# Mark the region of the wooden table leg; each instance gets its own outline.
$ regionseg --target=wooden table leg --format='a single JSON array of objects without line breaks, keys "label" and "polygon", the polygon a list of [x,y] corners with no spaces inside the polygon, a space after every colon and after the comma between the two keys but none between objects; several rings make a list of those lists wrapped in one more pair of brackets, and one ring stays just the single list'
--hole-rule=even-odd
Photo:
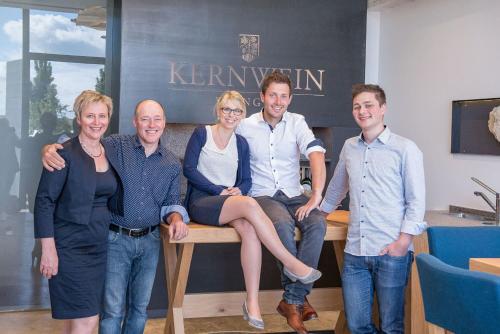
[{"label": "wooden table leg", "polygon": [[[345,240],[334,240],[333,245],[334,249],[338,267],[340,273],[342,272],[344,259],[344,250],[346,242]],[[335,334],[348,334],[349,332],[345,315],[344,309],[340,309],[339,316],[336,323],[335,330]]]},{"label": "wooden table leg", "polygon": [[[416,261],[414,261],[412,265],[411,278],[410,282],[411,286],[411,334],[428,334],[429,330],[426,325],[424,308],[418,272],[416,265]],[[414,238],[413,242],[414,246],[414,255],[416,256],[421,253],[428,253],[429,251],[428,246],[427,233],[425,232]]]},{"label": "wooden table leg", "polygon": [[[166,283],[165,281],[166,286],[168,302],[168,310],[173,301],[173,283],[175,275],[175,271],[177,262],[177,255],[176,244],[170,243],[167,238],[163,238],[164,263],[165,265]],[[166,320],[165,327],[165,334],[170,333],[170,327]],[[166,318],[168,318],[168,312],[167,310]]]},{"label": "wooden table leg", "polygon": [[190,266],[194,247],[193,243],[179,244],[179,252],[176,261],[175,272],[171,284],[166,283],[170,286],[169,293],[169,302],[166,322],[164,332],[166,334],[184,334],[184,320],[182,310],[185,292],[187,284]]}]

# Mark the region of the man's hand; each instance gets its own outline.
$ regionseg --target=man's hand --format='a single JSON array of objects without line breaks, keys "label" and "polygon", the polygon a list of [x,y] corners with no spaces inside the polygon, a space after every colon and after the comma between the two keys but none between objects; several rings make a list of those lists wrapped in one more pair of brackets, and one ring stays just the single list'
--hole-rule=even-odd
[{"label": "man's hand", "polygon": [[183,239],[184,238],[188,235],[189,229],[187,225],[183,222],[182,217],[179,213],[175,212],[171,214],[170,214],[168,218],[167,217],[167,222],[169,225],[168,230],[170,239],[177,240]]},{"label": "man's hand", "polygon": [[311,211],[318,207],[321,202],[322,198],[321,194],[317,193],[313,193],[310,198],[308,202],[304,205],[300,207],[296,210],[295,215],[298,220],[298,221],[302,221],[303,219],[308,217]]},{"label": "man's hand", "polygon": [[409,234],[405,233],[401,233],[399,238],[395,241],[388,245],[382,249],[379,255],[383,255],[387,254],[391,256],[404,256],[408,253],[408,248],[413,238],[413,236]]},{"label": "man's hand", "polygon": [[53,172],[55,169],[60,170],[65,167],[65,161],[57,152],[58,149],[62,149],[64,147],[60,144],[50,144],[43,147],[41,152],[42,158],[42,164],[48,171]]},{"label": "man's hand", "polygon": [[58,257],[56,248],[54,238],[41,238],[42,250],[42,254],[40,264],[40,273],[49,280],[53,276],[57,275],[58,271]]}]

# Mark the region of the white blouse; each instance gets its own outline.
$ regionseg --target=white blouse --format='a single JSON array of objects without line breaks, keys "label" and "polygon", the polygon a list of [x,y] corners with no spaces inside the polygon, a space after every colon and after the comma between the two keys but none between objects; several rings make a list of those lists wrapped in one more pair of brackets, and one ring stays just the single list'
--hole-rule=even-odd
[{"label": "white blouse", "polygon": [[219,149],[214,142],[211,125],[206,126],[207,137],[205,145],[202,148],[199,159],[197,169],[204,176],[212,183],[226,187],[231,187],[235,185],[237,175],[238,163],[238,156],[236,134],[232,134],[228,144],[224,149]]}]

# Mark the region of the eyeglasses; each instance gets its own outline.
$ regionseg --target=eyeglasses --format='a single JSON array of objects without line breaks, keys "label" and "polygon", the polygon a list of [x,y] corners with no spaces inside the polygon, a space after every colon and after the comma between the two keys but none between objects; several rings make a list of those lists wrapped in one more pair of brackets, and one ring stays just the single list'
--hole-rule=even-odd
[{"label": "eyeglasses", "polygon": [[221,110],[224,114],[229,115],[231,113],[232,113],[236,116],[241,116],[243,114],[243,110],[238,108],[234,109],[229,108],[227,107],[223,107],[225,108],[221,108]]}]

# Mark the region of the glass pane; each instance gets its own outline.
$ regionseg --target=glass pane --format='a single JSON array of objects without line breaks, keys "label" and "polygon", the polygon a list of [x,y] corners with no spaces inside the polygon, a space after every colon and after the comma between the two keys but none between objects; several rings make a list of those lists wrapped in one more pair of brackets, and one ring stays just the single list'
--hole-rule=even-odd
[{"label": "glass pane", "polygon": [[0,243],[2,247],[0,254],[0,261],[2,268],[0,279],[0,310],[6,310],[35,307],[47,307],[49,303],[48,288],[47,280],[42,278],[38,271],[32,266],[31,255],[34,249],[33,228],[33,215],[27,210],[23,210],[25,206],[19,196],[20,189],[21,161],[23,137],[22,128],[22,19],[22,10],[18,8],[0,7],[0,150],[2,157],[0,164]]},{"label": "glass pane", "polygon": [[[93,64],[86,64],[44,61],[36,61],[31,61],[31,90],[29,124],[29,136],[33,137],[43,133],[54,142],[60,135],[64,134],[71,135],[73,131],[73,127],[72,122],[74,118],[74,114],[72,109],[74,100],[83,90],[90,89],[103,91],[102,83],[104,79],[103,65]],[[43,118],[44,113],[53,114]],[[49,130],[55,137],[48,135]],[[50,116],[51,121],[47,122]]]},{"label": "glass pane", "polygon": [[[104,57],[105,53],[105,9],[101,7],[93,7],[92,11],[87,10],[80,14],[74,13],[51,12],[35,10],[30,11],[30,51],[34,52],[71,55]],[[96,28],[92,28],[88,26],[96,26]]]}]

